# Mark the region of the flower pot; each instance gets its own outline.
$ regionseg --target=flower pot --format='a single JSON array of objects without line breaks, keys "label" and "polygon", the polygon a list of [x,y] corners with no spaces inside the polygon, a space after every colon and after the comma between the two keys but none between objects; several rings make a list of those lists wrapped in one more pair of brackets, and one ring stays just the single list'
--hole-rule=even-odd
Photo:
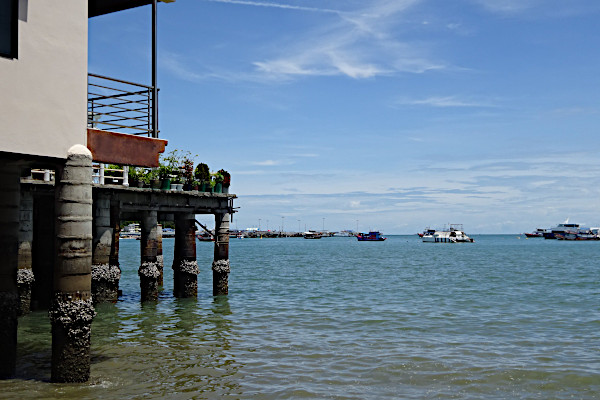
[{"label": "flower pot", "polygon": [[160,179],[154,179],[152,180],[151,181],[151,188],[156,190],[160,190],[162,185]]},{"label": "flower pot", "polygon": [[214,193],[221,193],[222,191],[222,183],[216,183],[214,189]]},{"label": "flower pot", "polygon": [[139,188],[143,188],[144,186],[144,182],[141,180],[140,179],[137,183],[137,187]]},{"label": "flower pot", "polygon": [[171,188],[171,182],[170,178],[167,178],[162,180],[161,189],[164,190],[170,190]]},{"label": "flower pot", "polygon": [[227,186],[223,185],[222,189],[222,193],[227,194],[229,193],[229,186]]}]

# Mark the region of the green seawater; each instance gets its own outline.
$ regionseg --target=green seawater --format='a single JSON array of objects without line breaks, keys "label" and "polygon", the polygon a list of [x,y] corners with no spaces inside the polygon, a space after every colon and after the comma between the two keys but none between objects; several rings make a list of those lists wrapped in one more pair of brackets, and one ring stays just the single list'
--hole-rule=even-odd
[{"label": "green seawater", "polygon": [[0,382],[0,398],[15,399],[505,399],[600,399],[600,242],[573,242],[519,238],[515,235],[476,235],[474,244],[424,244],[415,236],[391,236],[384,242],[358,242],[355,238],[289,239],[231,239],[230,295],[212,297],[212,243],[197,243],[198,260],[201,271],[197,299],[175,299],[172,294],[172,239],[164,239],[165,285],[157,304],[141,304],[138,274],[140,241],[122,240],[120,246],[123,295],[118,303],[101,305],[92,326],[91,381],[85,384],[50,384],[51,328],[46,312],[35,312],[19,319],[17,377]]}]

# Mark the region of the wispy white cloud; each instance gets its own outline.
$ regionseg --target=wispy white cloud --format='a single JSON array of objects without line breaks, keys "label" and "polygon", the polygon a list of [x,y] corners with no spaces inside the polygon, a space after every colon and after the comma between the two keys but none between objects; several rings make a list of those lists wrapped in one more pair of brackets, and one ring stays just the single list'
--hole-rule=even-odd
[{"label": "wispy white cloud", "polygon": [[253,165],[264,166],[274,166],[281,165],[282,163],[281,161],[271,160],[265,160],[263,161],[258,161],[250,163]]},{"label": "wispy white cloud", "polygon": [[330,76],[339,75],[357,79],[362,79],[405,72],[412,73],[421,73],[431,70],[444,68],[443,63],[430,60],[421,47],[402,42],[390,32],[401,22],[400,15],[422,0],[379,0],[365,3],[364,7],[350,11],[340,12],[338,20],[295,38],[295,42],[278,45],[274,56],[253,62],[258,72],[276,80],[283,80],[301,76]]},{"label": "wispy white cloud", "polygon": [[332,9],[319,8],[315,7],[309,7],[293,5],[279,3],[265,2],[256,1],[236,0],[203,0],[210,2],[225,3],[250,6],[265,7],[286,9],[293,10],[326,13],[330,13],[339,14],[340,11]]},{"label": "wispy white cloud", "polygon": [[436,107],[440,107],[444,108],[449,107],[497,107],[493,104],[485,101],[477,101],[462,99],[456,96],[436,96],[420,99],[415,99],[403,98],[397,99],[394,103],[394,105],[424,106]]}]

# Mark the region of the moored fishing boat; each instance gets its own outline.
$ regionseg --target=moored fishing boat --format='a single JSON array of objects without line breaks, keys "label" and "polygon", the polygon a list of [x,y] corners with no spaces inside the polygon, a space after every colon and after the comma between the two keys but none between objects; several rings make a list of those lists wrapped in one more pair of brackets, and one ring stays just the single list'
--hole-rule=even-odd
[{"label": "moored fishing boat", "polygon": [[462,224],[450,224],[449,230],[436,230],[432,233],[427,234],[422,237],[423,242],[436,243],[471,243],[475,241],[465,234],[463,230]]},{"label": "moored fishing boat", "polygon": [[383,236],[382,237],[380,232],[378,231],[371,231],[368,233],[358,233],[356,237],[357,237],[358,241],[383,241],[387,239]]}]

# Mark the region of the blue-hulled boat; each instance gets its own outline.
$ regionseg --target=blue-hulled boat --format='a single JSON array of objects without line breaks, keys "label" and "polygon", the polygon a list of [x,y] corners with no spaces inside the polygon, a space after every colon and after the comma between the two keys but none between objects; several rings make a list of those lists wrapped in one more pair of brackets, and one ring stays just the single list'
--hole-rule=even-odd
[{"label": "blue-hulled boat", "polygon": [[357,237],[358,241],[383,241],[387,239],[383,236],[382,237],[380,232],[376,231],[371,231],[368,233],[358,233],[356,237]]}]

